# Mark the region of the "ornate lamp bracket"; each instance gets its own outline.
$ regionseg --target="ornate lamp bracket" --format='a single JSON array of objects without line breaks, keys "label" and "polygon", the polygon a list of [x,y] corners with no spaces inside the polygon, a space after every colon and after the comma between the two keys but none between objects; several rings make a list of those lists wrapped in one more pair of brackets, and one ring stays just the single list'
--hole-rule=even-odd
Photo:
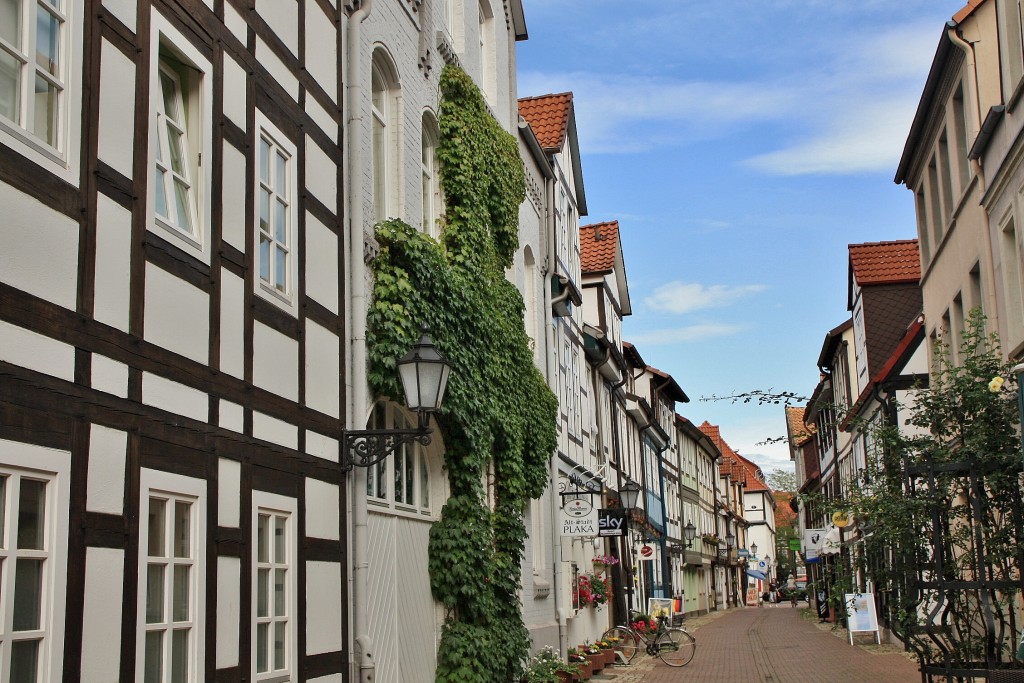
[{"label": "ornate lamp bracket", "polygon": [[395,452],[400,446],[417,442],[425,446],[430,444],[433,429],[426,427],[416,429],[396,430],[349,430],[344,433],[344,444],[341,465],[342,471],[351,471],[354,466],[371,467]]}]

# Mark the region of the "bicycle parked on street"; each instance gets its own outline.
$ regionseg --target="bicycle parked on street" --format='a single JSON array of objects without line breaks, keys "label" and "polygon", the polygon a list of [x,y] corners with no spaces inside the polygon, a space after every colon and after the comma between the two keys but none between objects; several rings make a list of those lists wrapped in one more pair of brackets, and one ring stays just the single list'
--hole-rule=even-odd
[{"label": "bicycle parked on street", "polygon": [[[680,667],[689,663],[695,655],[696,645],[695,638],[683,628],[667,626],[667,617],[660,615],[657,620],[657,627],[653,631],[646,629],[642,631],[636,629],[631,625],[619,625],[611,628],[604,633],[602,640],[613,642],[616,650],[620,652],[627,663],[631,661],[640,648],[642,641],[649,656],[659,656],[666,665]],[[632,615],[640,616],[640,612],[631,612]]]}]

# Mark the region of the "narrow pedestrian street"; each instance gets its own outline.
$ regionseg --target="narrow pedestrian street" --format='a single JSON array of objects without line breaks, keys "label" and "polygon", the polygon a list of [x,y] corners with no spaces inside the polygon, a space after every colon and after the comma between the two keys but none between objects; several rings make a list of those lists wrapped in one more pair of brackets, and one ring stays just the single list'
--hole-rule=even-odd
[{"label": "narrow pedestrian street", "polygon": [[[807,618],[804,609],[795,609],[787,604],[735,610],[699,618],[686,627],[693,630],[698,645],[696,655],[690,664],[681,668],[669,667],[639,652],[632,667],[607,671],[591,680],[606,680],[618,683],[735,683],[739,681],[765,683],[910,683],[921,680],[915,662],[894,645],[848,645],[845,630],[832,631],[832,627]],[[870,642],[865,638],[857,638],[859,643]]]}]

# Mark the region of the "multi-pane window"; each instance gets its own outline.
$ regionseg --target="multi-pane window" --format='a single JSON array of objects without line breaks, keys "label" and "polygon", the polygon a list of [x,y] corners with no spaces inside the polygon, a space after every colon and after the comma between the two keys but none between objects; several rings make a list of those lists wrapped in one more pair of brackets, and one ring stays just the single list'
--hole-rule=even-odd
[{"label": "multi-pane window", "polygon": [[373,189],[374,211],[374,219],[378,221],[388,217],[388,204],[387,200],[390,148],[388,137],[389,131],[390,100],[391,95],[387,79],[380,65],[375,61],[372,70],[371,83],[372,137]]},{"label": "multi-pane window", "polygon": [[52,557],[54,541],[47,532],[53,510],[50,501],[51,479],[32,472],[5,470],[0,473],[0,585],[2,589],[0,635],[0,679],[33,683],[48,680],[46,669],[47,652],[51,644],[47,614],[52,596],[47,588],[51,585]]},{"label": "multi-pane window", "polygon": [[196,213],[196,191],[192,166],[193,150],[188,127],[189,117],[188,81],[192,77],[187,68],[168,58],[160,60],[158,72],[159,96],[157,100],[154,158],[154,208],[157,219],[164,224],[188,236],[194,237],[198,236]]},{"label": "multi-pane window", "polygon": [[439,227],[438,223],[443,206],[443,201],[441,196],[440,173],[437,151],[438,139],[437,126],[430,114],[425,113],[422,118],[421,145],[421,181],[422,203],[422,228],[425,233],[435,237],[439,236]]},{"label": "multi-pane window", "polygon": [[[368,469],[366,493],[369,501],[377,505],[390,507],[396,510],[424,514],[431,514],[431,477],[426,453],[420,444],[401,444],[394,453]],[[373,429],[411,429],[410,423],[395,407],[377,403],[371,423]]]},{"label": "multi-pane window", "polygon": [[140,546],[143,556],[145,582],[142,597],[144,605],[142,660],[143,682],[148,683],[182,683],[198,680],[197,642],[202,636],[202,625],[196,615],[197,593],[201,572],[197,564],[197,498],[174,493],[151,491],[144,503],[146,512],[145,532]]},{"label": "multi-pane window", "polygon": [[283,297],[290,298],[290,287],[292,263],[292,202],[291,177],[292,155],[266,131],[260,132],[258,168],[259,172],[258,205],[259,273],[260,281],[263,286]]},{"label": "multi-pane window", "polygon": [[1021,258],[1023,256],[1020,236],[1012,216],[1002,226],[1000,241],[1000,255],[1003,267],[1004,289],[1006,300],[1006,321],[1008,329],[1008,334],[1011,339],[1018,339],[1024,332],[1024,277],[1022,277]]},{"label": "multi-pane window", "polygon": [[28,132],[51,148],[59,149],[61,145],[61,110],[64,105],[66,62],[66,34],[68,23],[63,0],[1,0],[0,5],[0,118]]},{"label": "multi-pane window", "polygon": [[480,83],[480,89],[486,101],[492,104],[495,100],[494,85],[495,78],[494,67],[495,56],[494,51],[494,26],[493,15],[486,0],[480,0],[478,7],[478,44],[480,60],[479,62],[481,78]]},{"label": "multi-pane window", "polygon": [[291,664],[293,657],[295,624],[294,561],[293,546],[294,542],[293,521],[294,516],[291,512],[257,507],[255,531],[256,535],[254,620],[255,624],[255,640],[254,644],[256,680],[284,681],[294,674]]}]

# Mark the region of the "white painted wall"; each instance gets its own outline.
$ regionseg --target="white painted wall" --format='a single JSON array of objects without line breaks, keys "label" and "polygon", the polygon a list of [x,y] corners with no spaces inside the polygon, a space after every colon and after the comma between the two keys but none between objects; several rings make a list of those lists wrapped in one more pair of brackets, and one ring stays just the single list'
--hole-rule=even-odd
[{"label": "white painted wall", "polygon": [[288,423],[253,410],[253,436],[292,449],[297,448],[297,427]]},{"label": "white painted wall", "polygon": [[135,64],[109,42],[103,40],[101,52],[100,103],[98,141],[98,157],[126,177],[132,178],[134,136],[125,132],[134,130],[134,121],[136,96],[134,88],[124,86],[135,82]]},{"label": "white painted wall", "polygon": [[142,402],[148,405],[199,421],[207,422],[209,414],[209,403],[208,394],[152,373],[143,373],[142,382]]},{"label": "white painted wall", "polygon": [[3,219],[0,224],[0,281],[71,310],[76,309],[79,231],[77,222],[51,210],[36,200],[0,182],[0,204],[3,208]]},{"label": "white painted wall", "polygon": [[128,378],[128,365],[108,358],[96,353],[92,353],[92,388],[123,398],[127,398]]},{"label": "white painted wall", "polygon": [[0,320],[0,360],[19,366],[50,375],[69,381],[74,381],[75,347]]},{"label": "white painted wall", "polygon": [[94,293],[94,318],[126,333],[129,329],[130,271],[129,265],[131,257],[131,213],[103,195],[99,193],[97,211],[95,284]]},{"label": "white painted wall", "polygon": [[121,628],[123,610],[124,570],[124,551],[119,549],[99,548],[86,548],[84,610],[82,644],[81,683],[108,683],[119,679],[120,662]]},{"label": "white painted wall", "polygon": [[146,278],[144,338],[152,343],[180,354],[190,359],[204,364],[208,363],[209,331],[209,297],[201,290],[152,264],[146,264]]},{"label": "white painted wall", "polygon": [[341,616],[342,614],[342,567],[340,563],[328,562],[306,562],[307,604],[306,654],[313,654],[337,651],[343,649]]},{"label": "white painted wall", "polygon": [[236,528],[240,527],[241,501],[241,464],[237,461],[225,458],[218,458],[218,526]]},{"label": "white painted wall", "polygon": [[125,476],[127,439],[127,433],[98,425],[92,425],[90,436],[86,507],[89,511],[119,515],[124,515]]},{"label": "white painted wall", "polygon": [[298,342],[256,321],[254,325],[253,340],[253,381],[255,385],[291,400],[298,400]]},{"label": "white painted wall", "polygon": [[217,563],[216,648],[216,668],[224,668],[231,667],[239,664],[238,648],[240,620],[241,562],[239,558],[227,557],[218,557]]}]

